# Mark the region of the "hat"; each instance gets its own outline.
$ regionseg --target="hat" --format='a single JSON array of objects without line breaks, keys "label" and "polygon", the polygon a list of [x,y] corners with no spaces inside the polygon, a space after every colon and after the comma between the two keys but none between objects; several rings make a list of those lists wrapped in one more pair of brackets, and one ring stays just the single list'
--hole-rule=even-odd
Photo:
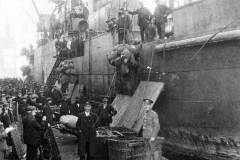
[{"label": "hat", "polygon": [[36,109],[34,106],[28,106],[26,109],[26,111],[32,111]]},{"label": "hat", "polygon": [[31,90],[30,92],[26,93],[29,95],[32,94]]},{"label": "hat", "polygon": [[108,98],[106,97],[104,97],[103,100],[103,102],[108,102]]},{"label": "hat", "polygon": [[92,104],[88,101],[85,103],[85,106],[90,105]]},{"label": "hat", "polygon": [[38,95],[36,94],[34,94],[30,97],[33,98],[38,98]]},{"label": "hat", "polygon": [[144,100],[143,98],[143,102],[150,104],[152,104],[154,102],[150,99],[145,98]]},{"label": "hat", "polygon": [[22,99],[27,99],[27,95],[25,95],[20,98]]}]

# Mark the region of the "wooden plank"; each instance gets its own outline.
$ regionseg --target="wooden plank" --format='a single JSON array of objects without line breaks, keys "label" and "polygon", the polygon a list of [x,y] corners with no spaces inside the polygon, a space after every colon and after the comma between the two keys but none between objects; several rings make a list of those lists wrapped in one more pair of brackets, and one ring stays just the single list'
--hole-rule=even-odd
[{"label": "wooden plank", "polygon": [[142,126],[143,109],[142,105],[143,101],[144,98],[148,98],[153,100],[154,101],[153,106],[164,87],[164,83],[158,82],[154,82],[144,81],[139,84],[139,85],[137,89],[132,97],[125,97],[117,96],[113,103],[113,104],[117,104],[119,111],[113,120],[113,126],[125,127],[130,129],[134,129],[135,131],[139,132]]},{"label": "wooden plank", "polygon": [[143,101],[142,97],[133,97],[126,111],[124,116],[122,117],[123,121],[122,123],[124,127],[131,129],[134,125],[136,122],[136,118],[137,120],[138,115],[140,112],[142,105],[142,99]]},{"label": "wooden plank", "polygon": [[113,106],[115,107],[117,111],[117,116],[116,114],[113,118],[113,121],[111,125],[111,126],[115,126],[113,127],[117,126],[117,123],[118,125],[121,118],[125,112],[127,108],[128,104],[129,103],[131,98],[130,96],[122,95],[117,95],[112,103],[112,107]]},{"label": "wooden plank", "polygon": [[18,130],[18,126],[15,124],[11,124],[11,126],[15,129],[11,131],[11,136],[13,143],[14,147],[15,146],[18,158],[21,159],[25,153],[23,146],[22,139],[21,141],[21,136]]},{"label": "wooden plank", "polygon": [[48,135],[48,139],[50,146],[51,155],[52,159],[57,160],[61,160],[61,157],[57,143],[52,129],[53,128],[49,127],[47,129]]}]

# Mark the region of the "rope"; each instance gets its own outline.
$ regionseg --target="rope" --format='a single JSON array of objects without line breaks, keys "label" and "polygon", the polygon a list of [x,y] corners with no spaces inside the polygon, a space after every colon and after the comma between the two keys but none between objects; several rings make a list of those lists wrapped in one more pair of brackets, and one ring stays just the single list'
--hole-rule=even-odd
[{"label": "rope", "polygon": [[148,82],[150,79],[150,77],[153,64],[154,50],[154,44],[152,44],[151,49],[151,61],[148,75]]},{"label": "rope", "polygon": [[109,90],[107,94],[107,97],[111,96],[112,88],[115,80],[116,74],[117,72],[115,70],[115,72],[112,79],[111,84],[109,88]]},{"label": "rope", "polygon": [[[152,70],[153,65],[154,53],[154,44],[152,44],[151,51],[151,60],[148,76],[148,80],[149,82],[150,78]],[[166,46],[166,41],[164,40],[163,55],[163,65],[162,69],[163,67],[162,72],[163,76],[165,73],[165,66],[166,52],[166,48],[165,50]]]},{"label": "rope", "polygon": [[163,54],[163,67],[162,72],[163,76],[165,73],[165,69],[166,55],[166,43],[167,45],[166,40],[164,40]]},{"label": "rope", "polygon": [[208,43],[209,42],[218,34],[225,30],[226,29],[231,25],[235,23],[237,21],[232,21],[232,22],[226,25],[218,31],[215,33],[210,37],[209,38],[200,48],[190,59],[188,63],[190,63],[202,50]]}]

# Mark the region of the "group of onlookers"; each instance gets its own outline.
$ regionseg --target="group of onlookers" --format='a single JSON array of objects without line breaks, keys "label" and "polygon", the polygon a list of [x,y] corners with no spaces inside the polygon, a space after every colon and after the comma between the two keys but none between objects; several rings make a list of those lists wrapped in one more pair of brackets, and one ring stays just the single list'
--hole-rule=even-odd
[{"label": "group of onlookers", "polygon": [[126,43],[130,43],[130,38],[132,31],[132,20],[129,15],[138,15],[138,24],[140,31],[141,41],[143,42],[147,42],[155,40],[158,36],[159,39],[163,39],[167,36],[165,33],[165,24],[167,21],[167,16],[171,13],[171,9],[166,6],[161,0],[156,0],[156,6],[155,10],[153,14],[144,6],[142,2],[140,2],[140,6],[137,10],[133,11],[129,11],[123,8],[122,7],[119,11],[118,20],[113,19],[105,21],[108,25],[108,31],[111,31],[116,30],[118,33],[118,40],[119,44]]}]

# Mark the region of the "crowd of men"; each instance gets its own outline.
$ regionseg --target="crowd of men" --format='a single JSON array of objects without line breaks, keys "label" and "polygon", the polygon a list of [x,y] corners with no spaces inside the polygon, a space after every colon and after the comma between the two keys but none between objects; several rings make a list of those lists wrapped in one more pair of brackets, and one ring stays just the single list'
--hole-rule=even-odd
[{"label": "crowd of men", "polygon": [[[86,98],[76,98],[76,101],[73,105],[66,95],[61,95],[61,91],[54,86],[52,93],[54,96],[46,98],[43,90],[39,90],[37,93],[27,92],[23,96],[22,91],[16,92],[15,96],[1,94],[0,111],[0,159],[5,159],[2,157],[6,157],[6,153],[10,151],[8,146],[13,146],[11,152],[11,158],[15,160],[20,159],[32,160],[43,159],[54,159],[58,160],[59,153],[58,148],[54,148],[49,136],[50,136],[50,129],[56,122],[57,114],[54,114],[54,108],[60,108],[60,116],[67,115],[74,115],[78,117],[76,125],[78,141],[78,153],[80,157],[80,160],[87,158],[89,160],[94,160],[93,149],[94,151],[96,136],[96,131],[97,127],[105,126],[109,126],[112,121],[112,117],[117,114],[116,109],[108,103],[108,98],[105,97],[100,105],[92,105],[90,101]],[[157,113],[152,110],[153,101],[149,99],[144,99],[143,102],[145,109],[143,124],[143,136],[149,144],[150,149],[152,154],[148,156],[153,156],[154,160],[158,160],[161,155],[159,148],[156,147],[156,138],[160,129],[160,127]],[[12,143],[10,131],[11,131],[11,124],[21,120],[22,120],[23,128],[23,143],[26,144],[27,148],[26,154],[21,157],[17,154],[15,146]]]},{"label": "crowd of men", "polygon": [[[7,146],[12,146],[14,144],[7,143],[7,145],[5,143],[12,139],[8,130],[12,123],[19,121],[19,117],[21,117],[23,128],[23,143],[27,145],[26,160],[37,160],[39,156],[38,153],[41,153],[40,157],[48,159],[55,157],[54,148],[52,148],[49,139],[49,128],[57,123],[60,116],[67,115],[73,115],[78,117],[77,125],[79,144],[79,154],[82,160],[86,153],[88,158],[92,159],[89,155],[89,145],[93,140],[96,135],[96,128],[100,126],[108,126],[112,122],[112,118],[117,112],[112,106],[108,104],[108,98],[104,98],[102,103],[98,105],[93,105],[93,107],[86,97],[77,97],[75,103],[71,103],[70,99],[66,95],[61,93],[60,89],[54,86],[51,92],[51,97],[45,97],[44,90],[39,90],[34,93],[27,91],[25,95],[23,93],[24,90],[18,90],[14,96],[3,94],[1,95],[0,112],[0,142],[4,142],[4,147],[0,148],[0,157],[6,156]],[[19,159],[25,157],[19,157],[13,147],[12,153],[13,159]]]}]

